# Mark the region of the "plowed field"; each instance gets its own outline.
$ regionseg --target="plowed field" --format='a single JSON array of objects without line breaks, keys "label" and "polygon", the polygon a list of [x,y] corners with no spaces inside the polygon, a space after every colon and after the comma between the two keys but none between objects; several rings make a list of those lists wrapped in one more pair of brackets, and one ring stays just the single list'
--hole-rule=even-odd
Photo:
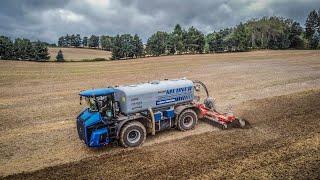
[{"label": "plowed field", "polygon": [[[133,177],[141,178],[148,177],[200,178],[245,176],[250,177],[283,177],[287,174],[296,177],[314,177],[319,176],[319,133],[319,109],[320,67],[320,51],[259,51],[244,53],[174,56],[140,59],[129,61],[62,63],[46,63],[7,61],[0,61],[0,176],[13,178],[58,177],[107,177],[116,176],[120,178]],[[235,129],[224,131],[201,122],[195,130],[184,132],[173,130],[167,131],[148,138],[144,146],[136,149],[108,148],[98,149],[89,149],[78,139],[74,119],[81,109],[77,95],[80,90],[96,87],[105,87],[110,85],[125,84],[159,79],[180,77],[201,80],[208,86],[211,96],[215,97],[219,110],[233,110],[235,114],[248,119],[253,127],[247,130]],[[287,95],[298,92],[302,93]],[[281,95],[289,96],[274,97]]]},{"label": "plowed field", "polygon": [[123,150],[113,155],[102,155],[98,157],[84,159],[80,161],[42,169],[34,172],[18,174],[8,177],[9,179],[24,178],[30,179],[54,177],[59,179],[72,178],[92,178],[97,179],[107,177],[111,179],[127,178],[142,179],[193,178],[245,178],[268,179],[272,178],[281,179],[287,178],[300,179],[306,178],[311,179],[320,179],[320,122],[320,90],[317,90],[247,102],[241,105],[237,111],[243,117],[251,121],[251,129],[238,129],[210,132],[154,145],[154,146]]}]

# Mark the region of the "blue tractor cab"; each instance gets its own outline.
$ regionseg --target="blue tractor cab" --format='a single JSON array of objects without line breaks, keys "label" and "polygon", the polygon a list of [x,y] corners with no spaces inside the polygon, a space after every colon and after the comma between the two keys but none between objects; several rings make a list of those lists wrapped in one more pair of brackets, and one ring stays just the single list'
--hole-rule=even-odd
[{"label": "blue tractor cab", "polygon": [[114,88],[103,88],[99,89],[94,89],[82,91],[79,93],[80,97],[80,105],[83,98],[84,98],[88,106],[78,115],[77,120],[77,126],[79,138],[85,142],[88,146],[93,147],[99,147],[108,144],[110,140],[109,137],[109,133],[108,122],[113,118],[115,113],[114,98]]}]

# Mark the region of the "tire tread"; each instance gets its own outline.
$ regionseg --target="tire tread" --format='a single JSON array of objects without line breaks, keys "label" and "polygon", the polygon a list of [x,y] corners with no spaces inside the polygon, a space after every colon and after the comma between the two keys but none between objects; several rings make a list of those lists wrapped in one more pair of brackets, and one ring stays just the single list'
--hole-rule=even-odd
[{"label": "tire tread", "polygon": [[119,139],[121,146],[126,147],[124,148],[130,147],[132,147],[125,143],[124,138],[125,133],[128,128],[133,126],[137,126],[141,128],[142,130],[143,128],[143,138],[142,142],[137,146],[139,146],[143,144],[146,138],[146,129],[143,124],[138,121],[132,121],[127,123],[121,128],[120,135],[120,139]]}]

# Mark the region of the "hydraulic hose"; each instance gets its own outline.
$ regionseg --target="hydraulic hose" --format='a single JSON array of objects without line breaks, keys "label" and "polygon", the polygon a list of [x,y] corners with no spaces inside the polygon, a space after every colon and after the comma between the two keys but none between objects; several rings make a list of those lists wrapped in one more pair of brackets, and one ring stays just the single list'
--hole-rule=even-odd
[{"label": "hydraulic hose", "polygon": [[193,83],[200,84],[204,89],[206,93],[208,99],[209,96],[209,93],[207,88],[205,84],[202,82],[198,80],[193,80]]}]

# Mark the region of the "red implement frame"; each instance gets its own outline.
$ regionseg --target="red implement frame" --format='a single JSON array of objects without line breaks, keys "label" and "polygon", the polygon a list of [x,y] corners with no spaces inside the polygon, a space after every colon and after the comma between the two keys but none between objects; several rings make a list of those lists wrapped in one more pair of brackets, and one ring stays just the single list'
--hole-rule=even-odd
[{"label": "red implement frame", "polygon": [[224,113],[224,114],[217,112],[217,111],[206,108],[204,104],[197,104],[197,106],[200,111],[201,117],[205,118],[209,120],[217,123],[226,127],[227,125],[228,124],[238,119],[232,114]]}]

